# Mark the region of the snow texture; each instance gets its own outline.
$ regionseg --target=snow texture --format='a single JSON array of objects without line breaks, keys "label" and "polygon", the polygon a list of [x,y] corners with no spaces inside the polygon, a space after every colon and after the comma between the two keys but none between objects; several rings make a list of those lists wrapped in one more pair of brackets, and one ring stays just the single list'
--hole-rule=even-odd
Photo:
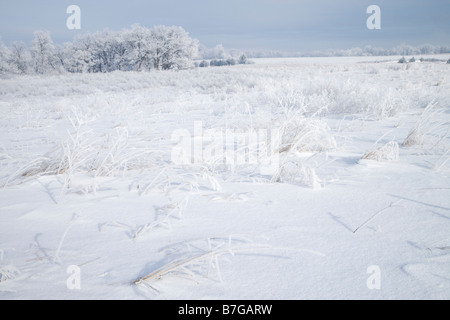
[{"label": "snow texture", "polygon": [[[398,64],[399,57],[254,59],[255,64],[173,71],[113,72],[105,74],[7,75],[0,80],[0,300],[31,299],[450,299],[450,144],[450,68],[443,56],[411,63]],[[133,31],[137,40],[142,31],[137,27]]]}]

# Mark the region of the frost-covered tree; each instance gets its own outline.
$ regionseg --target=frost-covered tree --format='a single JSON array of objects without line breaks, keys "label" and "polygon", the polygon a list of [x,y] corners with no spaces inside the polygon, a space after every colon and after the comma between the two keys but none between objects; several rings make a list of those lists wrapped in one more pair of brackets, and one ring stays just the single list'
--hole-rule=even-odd
[{"label": "frost-covered tree", "polygon": [[407,56],[415,54],[420,54],[420,49],[412,46],[410,45],[403,44],[392,49],[394,50],[393,54],[405,55]]},{"label": "frost-covered tree", "polygon": [[94,36],[95,54],[98,58],[101,64],[101,68],[102,72],[109,72],[117,70],[127,70],[129,65],[127,55],[126,56],[127,50],[125,42],[122,38],[122,32],[114,32],[107,30],[102,31],[104,32],[96,33]]},{"label": "frost-covered tree", "polygon": [[198,54],[198,41],[191,38],[187,32],[180,27],[157,26],[151,29],[135,25],[130,29],[116,32],[108,30],[77,36],[73,41],[60,46],[55,46],[48,31],[35,31],[31,49],[27,49],[24,43],[15,42],[9,50],[5,50],[3,45],[0,45],[0,71],[5,70],[4,61],[6,60],[12,71],[18,73],[25,73],[29,70],[41,74],[57,71],[80,72],[109,72],[119,70],[126,71],[130,70],[143,71],[155,68],[161,70],[184,69],[193,66],[193,60]]},{"label": "frost-covered tree", "polygon": [[154,47],[151,40],[152,38],[152,34],[150,30],[146,28],[139,25],[133,25],[131,30],[126,30],[122,35],[127,47],[127,56],[132,69],[136,71],[150,70],[153,66],[153,55]]},{"label": "frost-covered tree", "polygon": [[153,46],[152,56],[154,64],[154,68],[158,70],[185,69],[192,66],[192,59],[198,54],[198,41],[191,38],[187,32],[183,28],[174,26],[169,27],[160,25],[155,27],[151,30],[151,42]]},{"label": "frost-covered tree", "polygon": [[219,44],[212,48],[208,48],[203,45],[199,45],[199,53],[201,57],[201,58],[205,59],[214,60],[223,59],[227,59],[231,56],[230,55],[225,49],[222,44]]},{"label": "frost-covered tree", "polygon": [[67,48],[66,47],[67,63],[66,69],[71,72],[109,72],[117,70],[128,70],[128,59],[126,55],[127,52],[126,43],[122,40],[120,32],[114,32],[107,30],[103,31],[76,37],[71,46]]},{"label": "frost-covered tree", "polygon": [[69,67],[69,61],[72,45],[71,43],[65,43],[62,45],[56,46],[55,51],[55,59],[56,67],[60,72],[65,71],[67,71]]},{"label": "frost-covered tree", "polygon": [[439,53],[442,54],[446,53],[450,53],[450,46],[442,46],[438,48],[437,47],[435,53]]},{"label": "frost-covered tree", "polygon": [[10,54],[8,48],[5,46],[0,37],[0,73],[4,73],[8,71],[9,70],[8,61]]},{"label": "frost-covered tree", "polygon": [[424,44],[426,45],[422,45],[419,49],[420,49],[420,53],[423,54],[433,54],[435,51],[435,49],[433,45],[429,44]]},{"label": "frost-covered tree", "polygon": [[55,47],[50,35],[50,33],[46,31],[39,30],[34,32],[34,38],[32,43],[31,54],[35,72],[41,74],[50,72],[56,69]]},{"label": "frost-covered tree", "polygon": [[27,73],[31,58],[24,42],[13,42],[9,51],[10,51],[9,61],[8,62],[10,71],[14,73],[19,73],[23,74]]},{"label": "frost-covered tree", "polygon": [[222,44],[216,45],[213,49],[214,58],[217,59],[226,59],[230,56],[226,53],[226,51]]},{"label": "frost-covered tree", "polygon": [[65,55],[66,59],[65,64],[66,71],[78,73],[95,72],[95,64],[93,54],[93,42],[89,33],[84,35],[76,36],[73,42],[66,44],[65,49]]}]

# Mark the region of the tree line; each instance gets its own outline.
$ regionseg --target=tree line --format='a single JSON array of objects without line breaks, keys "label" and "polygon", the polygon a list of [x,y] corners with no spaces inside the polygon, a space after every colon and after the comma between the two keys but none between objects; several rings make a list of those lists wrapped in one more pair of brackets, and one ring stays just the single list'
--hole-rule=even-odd
[{"label": "tree line", "polygon": [[[404,44],[389,48],[380,48],[369,45],[362,47],[356,47],[348,49],[339,49],[319,50],[308,52],[286,52],[271,50],[264,51],[250,50],[245,51],[246,56],[249,58],[271,58],[294,57],[335,57],[358,56],[401,56],[424,55],[446,54],[450,53],[450,46],[446,45],[435,45],[427,44],[415,46]],[[234,55],[235,54],[234,50],[228,50],[228,54]]]},{"label": "tree line", "polygon": [[134,24],[130,29],[119,31],[104,30],[99,32],[83,34],[75,37],[73,41],[59,45],[55,45],[49,32],[40,30],[34,32],[34,38],[29,49],[24,42],[14,42],[9,46],[4,45],[0,40],[0,72],[5,73],[29,74],[33,73],[40,74],[63,72],[83,73],[110,72],[118,70],[123,71],[172,70],[186,69],[194,66],[193,59],[198,55],[198,40],[191,38],[187,32],[181,27],[175,26],[156,26],[151,29]]}]

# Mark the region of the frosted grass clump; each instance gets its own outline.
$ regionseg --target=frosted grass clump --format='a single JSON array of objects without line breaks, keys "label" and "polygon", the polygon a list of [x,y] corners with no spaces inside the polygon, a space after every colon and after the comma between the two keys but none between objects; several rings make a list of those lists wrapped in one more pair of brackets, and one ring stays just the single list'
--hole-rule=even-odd
[{"label": "frosted grass clump", "polygon": [[7,281],[16,279],[20,274],[20,272],[18,269],[11,265],[3,265],[5,266],[0,265],[0,283],[6,282]]},{"label": "frosted grass clump", "polygon": [[321,180],[317,175],[315,169],[305,164],[299,159],[291,158],[293,159],[286,159],[280,166],[278,171],[274,174],[272,178],[272,182],[287,183],[296,184],[310,188],[316,190],[322,188]]},{"label": "frosted grass clump", "polygon": [[[405,147],[420,146],[424,145],[428,142],[426,138],[428,136],[433,136],[438,137],[436,144],[443,139],[449,136],[448,123],[449,122],[441,121],[439,115],[443,113],[443,110],[436,108],[437,103],[433,101],[425,109],[421,115],[419,119],[410,131],[408,135],[403,142],[401,146]],[[445,131],[446,127],[448,129]],[[442,132],[440,131],[445,130]]]},{"label": "frosted grass clump", "polygon": [[381,162],[382,161],[397,161],[399,158],[399,147],[398,143],[394,141],[389,142],[383,146],[377,148],[366,153],[361,159],[364,160],[372,160]]},{"label": "frosted grass clump", "polygon": [[132,282],[135,285],[144,285],[153,289],[158,292],[156,285],[166,278],[174,277],[190,279],[196,282],[203,278],[212,279],[212,273],[215,273],[217,282],[223,282],[219,264],[220,257],[227,255],[232,256],[238,253],[254,254],[263,249],[270,249],[270,246],[256,243],[246,236],[232,235],[226,237],[212,237],[205,240],[200,240],[176,244],[162,249],[161,251],[165,252],[170,261],[157,269],[138,279]]},{"label": "frosted grass clump", "polygon": [[316,119],[297,117],[294,116],[284,122],[281,127],[281,145],[279,151],[280,153],[287,152],[322,152],[336,149],[337,145],[336,141],[332,134],[329,133],[329,127],[324,121]]}]

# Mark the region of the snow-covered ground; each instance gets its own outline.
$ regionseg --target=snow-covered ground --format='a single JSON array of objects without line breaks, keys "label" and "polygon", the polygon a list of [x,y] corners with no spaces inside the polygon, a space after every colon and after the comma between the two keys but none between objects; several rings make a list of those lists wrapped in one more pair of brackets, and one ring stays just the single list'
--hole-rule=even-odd
[{"label": "snow-covered ground", "polygon": [[255,60],[255,64],[171,72],[90,74],[2,77],[0,84],[0,299],[450,299],[450,65],[435,60],[398,65],[398,57],[343,58]]}]

